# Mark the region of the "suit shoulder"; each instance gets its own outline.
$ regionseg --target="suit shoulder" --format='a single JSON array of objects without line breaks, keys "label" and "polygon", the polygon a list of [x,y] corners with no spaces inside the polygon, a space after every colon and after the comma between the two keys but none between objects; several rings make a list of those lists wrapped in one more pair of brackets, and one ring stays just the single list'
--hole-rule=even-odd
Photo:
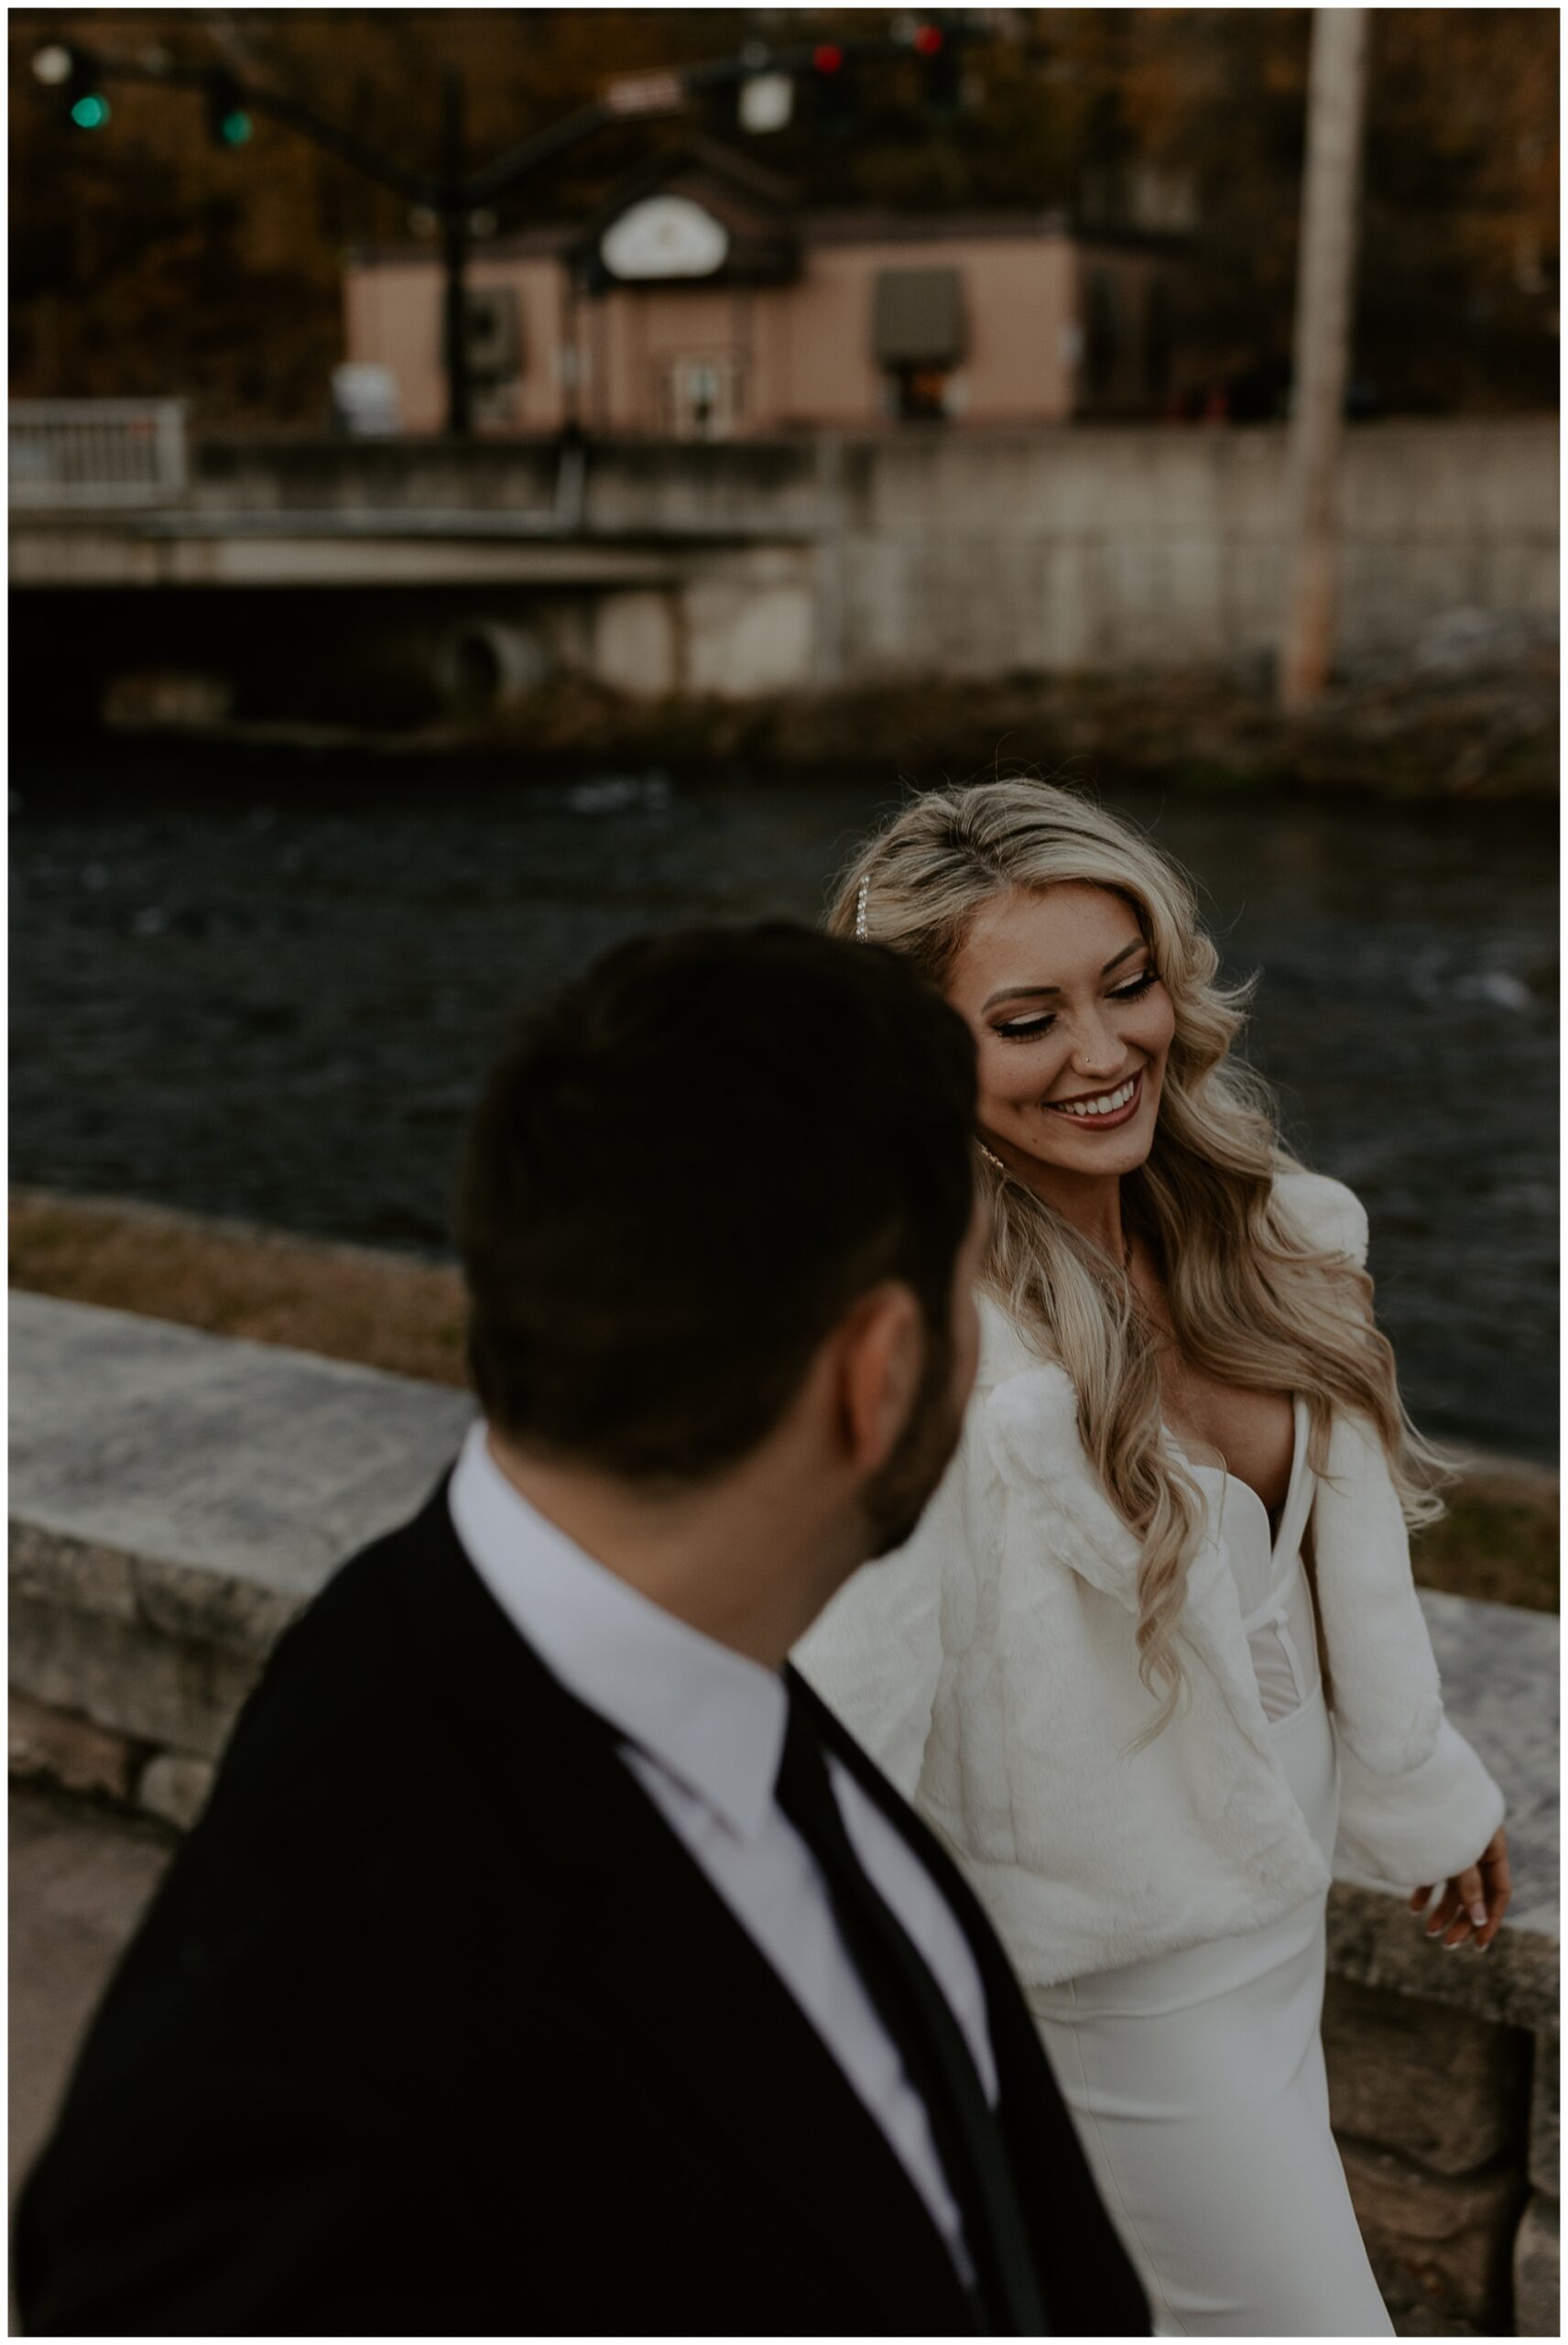
[{"label": "suit shoulder", "polygon": [[238,1718],[220,1762],[212,1799],[186,1845],[207,1858],[215,1839],[233,1845],[255,1833],[293,1871],[335,1859],[346,1833],[358,1837],[384,1818],[389,1806],[408,1802],[431,1766],[430,1738],[409,1734],[409,1721],[423,1715],[430,1701],[404,1591],[407,1571],[429,1535],[424,1511],[348,1556],[279,1637]]},{"label": "suit shoulder", "polygon": [[400,1590],[408,1570],[430,1548],[445,1506],[445,1477],[417,1513],[384,1532],[345,1557],[289,1625],[274,1647],[262,1682],[277,1678],[318,1652],[336,1654],[339,1646],[385,1636],[403,1621]]},{"label": "suit shoulder", "polygon": [[1346,1253],[1358,1264],[1365,1264],[1368,1243],[1368,1218],[1362,1202],[1346,1184],[1332,1177],[1300,1167],[1280,1172],[1274,1183],[1273,1199],[1309,1243],[1321,1250]]}]

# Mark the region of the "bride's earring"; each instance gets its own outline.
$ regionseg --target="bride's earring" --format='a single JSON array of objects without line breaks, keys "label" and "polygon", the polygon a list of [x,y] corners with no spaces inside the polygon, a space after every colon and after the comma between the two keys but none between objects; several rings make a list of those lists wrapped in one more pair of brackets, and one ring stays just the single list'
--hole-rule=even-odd
[{"label": "bride's earring", "polygon": [[1000,1172],[1006,1173],[1007,1169],[1001,1160],[976,1136],[976,1144],[982,1156]]}]

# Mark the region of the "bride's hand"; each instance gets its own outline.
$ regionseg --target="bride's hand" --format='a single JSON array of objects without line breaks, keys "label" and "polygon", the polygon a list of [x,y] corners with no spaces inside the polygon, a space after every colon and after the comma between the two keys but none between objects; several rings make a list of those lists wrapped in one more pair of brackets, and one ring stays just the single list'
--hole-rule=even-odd
[{"label": "bride's hand", "polygon": [[1433,1939],[1441,1936],[1445,1947],[1456,1947],[1473,1936],[1476,1950],[1485,1950],[1496,1936],[1511,1897],[1511,1882],[1505,1830],[1500,1827],[1475,1865],[1441,1885],[1431,1884],[1416,1889],[1409,1902],[1411,1912],[1422,1913],[1438,1890],[1438,1900],[1426,1922],[1426,1935]]}]

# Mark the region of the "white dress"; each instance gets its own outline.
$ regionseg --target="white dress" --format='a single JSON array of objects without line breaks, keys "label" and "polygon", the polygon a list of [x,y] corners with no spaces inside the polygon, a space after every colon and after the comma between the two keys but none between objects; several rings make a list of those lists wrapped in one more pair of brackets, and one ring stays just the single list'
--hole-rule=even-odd
[{"label": "white dress", "polygon": [[[1331,2129],[1320,2029],[1325,1966],[1325,1896],[1317,1897],[1260,1930],[1029,1991],[1036,2021],[1103,2195],[1149,2292],[1157,2334],[1197,2336],[1383,2336],[1394,2334],[1367,2261]],[[1192,1463],[1235,1572],[1264,1712],[1289,1783],[1326,1860],[1332,1860],[1339,1803],[1334,1733],[1321,1681],[1311,1591],[1301,1548],[1316,1487],[1307,1461],[1308,1411],[1297,1398],[1290,1483],[1275,1535],[1262,1501],[1249,1486],[1221,1469]]]}]

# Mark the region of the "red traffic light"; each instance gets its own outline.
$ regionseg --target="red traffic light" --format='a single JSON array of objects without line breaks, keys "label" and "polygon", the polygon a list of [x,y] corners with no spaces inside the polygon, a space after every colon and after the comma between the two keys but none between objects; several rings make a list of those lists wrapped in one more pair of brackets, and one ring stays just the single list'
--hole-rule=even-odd
[{"label": "red traffic light", "polygon": [[914,34],[912,45],[917,53],[924,57],[932,57],[938,54],[943,46],[945,36],[942,26],[931,23],[923,23],[917,27]]},{"label": "red traffic light", "polygon": [[840,71],[844,63],[844,50],[834,44],[823,44],[814,49],[812,55],[812,64],[814,71],[825,75],[833,75]]}]

